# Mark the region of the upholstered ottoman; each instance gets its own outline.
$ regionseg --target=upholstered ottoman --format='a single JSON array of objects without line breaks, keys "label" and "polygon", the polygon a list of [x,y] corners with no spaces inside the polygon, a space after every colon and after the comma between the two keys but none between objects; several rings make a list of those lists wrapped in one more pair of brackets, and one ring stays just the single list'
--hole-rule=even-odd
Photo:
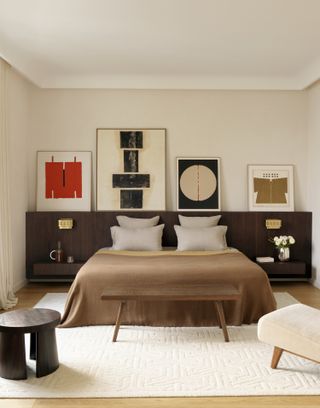
[{"label": "upholstered ottoman", "polygon": [[294,304],[264,315],[258,322],[258,337],[261,341],[274,346],[274,351],[271,364],[271,368],[276,368],[283,351],[286,351],[313,361],[320,363],[320,310],[301,304]]}]

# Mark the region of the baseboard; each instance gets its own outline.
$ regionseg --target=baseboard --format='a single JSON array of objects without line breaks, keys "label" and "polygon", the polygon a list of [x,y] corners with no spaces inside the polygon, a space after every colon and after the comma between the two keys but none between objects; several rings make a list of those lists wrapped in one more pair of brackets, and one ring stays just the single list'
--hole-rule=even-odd
[{"label": "baseboard", "polygon": [[312,285],[319,289],[320,289],[320,282],[319,282],[315,280],[313,282],[312,280]]},{"label": "baseboard", "polygon": [[16,292],[23,287],[26,286],[26,285],[28,281],[25,279],[24,279],[20,280],[21,281],[15,283],[13,288],[14,292]]}]

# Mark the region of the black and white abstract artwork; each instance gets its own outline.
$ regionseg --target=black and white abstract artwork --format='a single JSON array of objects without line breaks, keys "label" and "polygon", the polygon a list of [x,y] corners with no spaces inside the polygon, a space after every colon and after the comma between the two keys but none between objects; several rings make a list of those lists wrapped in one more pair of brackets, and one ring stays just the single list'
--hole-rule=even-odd
[{"label": "black and white abstract artwork", "polygon": [[138,210],[165,210],[165,129],[97,129],[97,210]]}]

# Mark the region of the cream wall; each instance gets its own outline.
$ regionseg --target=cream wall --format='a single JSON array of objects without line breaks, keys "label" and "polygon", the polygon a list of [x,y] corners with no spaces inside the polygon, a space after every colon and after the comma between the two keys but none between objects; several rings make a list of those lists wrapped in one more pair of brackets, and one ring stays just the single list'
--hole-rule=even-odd
[{"label": "cream wall", "polygon": [[[305,92],[257,91],[165,91],[111,90],[47,90],[35,89],[32,93],[32,105],[30,121],[30,136],[28,144],[29,198],[29,210],[35,210],[36,184],[36,150],[88,150],[93,152],[95,170],[96,128],[101,127],[163,127],[167,129],[167,209],[176,209],[176,175],[175,160],[176,156],[193,157],[221,157],[222,210],[247,210],[247,164],[295,164],[295,201],[297,210],[305,210],[307,187],[305,182],[307,174],[306,120],[307,120]],[[93,172],[93,210],[95,207],[95,172]]]},{"label": "cream wall", "polygon": [[13,275],[14,289],[16,290],[23,286],[26,282],[25,263],[25,213],[28,207],[27,151],[29,131],[30,109],[31,91],[33,86],[13,69],[10,68],[8,78],[8,111],[9,113],[8,122],[10,162],[10,171],[11,189],[10,193],[12,224],[13,254]]},{"label": "cream wall", "polygon": [[319,156],[320,148],[320,84],[319,82],[308,91],[308,171],[307,175],[308,183],[308,196],[307,209],[313,212],[313,262],[315,285],[320,288],[320,190],[319,186],[320,164]]}]

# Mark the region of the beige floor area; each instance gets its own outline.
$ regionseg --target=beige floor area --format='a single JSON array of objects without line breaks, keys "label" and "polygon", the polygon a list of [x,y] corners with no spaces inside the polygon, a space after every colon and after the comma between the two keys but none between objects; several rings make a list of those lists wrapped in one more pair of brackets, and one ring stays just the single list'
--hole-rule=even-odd
[{"label": "beige floor area", "polygon": [[[111,399],[12,399],[4,399],[0,400],[0,408],[69,408],[73,407],[88,408],[98,408],[102,407],[113,408],[170,408],[187,408],[191,407],[204,408],[213,407],[217,408],[236,407],[241,408],[245,407],[280,408],[301,407],[318,408],[320,405],[320,396],[301,396],[285,397],[281,396],[279,397],[223,397],[201,398],[145,398]],[[301,302],[320,309],[320,290],[307,283],[296,282],[292,283],[281,283],[272,283],[274,291],[279,292],[287,292],[296,298]],[[29,284],[18,292],[19,302],[17,308],[31,307],[40,300],[45,293],[52,292],[67,292],[70,285],[60,284],[46,284],[35,283]]]}]

